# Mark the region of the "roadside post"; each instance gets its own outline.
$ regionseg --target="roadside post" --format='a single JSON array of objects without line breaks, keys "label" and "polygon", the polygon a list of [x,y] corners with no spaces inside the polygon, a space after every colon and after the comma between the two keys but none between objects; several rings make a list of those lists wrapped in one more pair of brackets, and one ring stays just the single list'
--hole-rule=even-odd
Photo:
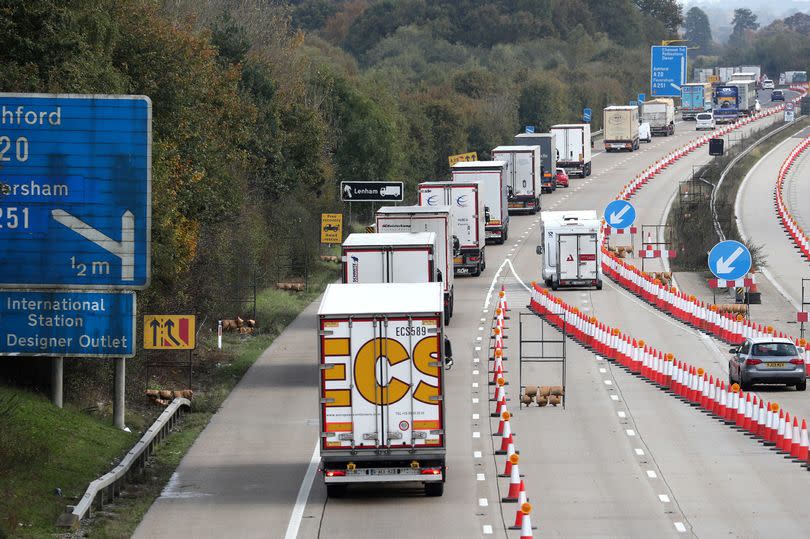
[{"label": "roadside post", "polygon": [[112,359],[115,364],[113,411],[115,427],[124,428],[125,383],[126,358],[135,356],[136,291],[148,287],[150,278],[151,194],[151,102],[147,96],[0,93],[0,108],[3,112],[3,140],[9,141],[0,175],[0,267],[4,268],[0,279],[1,356],[38,356],[51,358],[52,403],[62,407],[64,358],[81,357]]}]

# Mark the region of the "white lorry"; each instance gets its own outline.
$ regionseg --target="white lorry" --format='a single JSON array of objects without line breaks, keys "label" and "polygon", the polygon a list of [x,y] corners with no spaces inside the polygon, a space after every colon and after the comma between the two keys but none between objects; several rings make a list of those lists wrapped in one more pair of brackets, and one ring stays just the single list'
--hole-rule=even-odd
[{"label": "white lorry", "polygon": [[459,248],[453,259],[455,273],[477,276],[486,268],[485,250],[486,234],[485,227],[488,211],[485,207],[481,183],[476,181],[456,181],[454,182],[425,182],[418,185],[419,205],[433,208],[437,206],[450,206],[454,233],[459,241]]},{"label": "white lorry", "polygon": [[375,228],[379,234],[432,232],[436,236],[436,247],[434,261],[443,286],[444,300],[445,324],[447,325],[454,312],[454,277],[455,273],[453,259],[458,253],[458,239],[454,236],[452,215],[450,206],[390,206],[379,208],[376,213]]},{"label": "white lorry", "polygon": [[320,439],[320,471],[330,497],[340,497],[348,485],[374,483],[407,483],[424,485],[426,496],[442,496],[446,473],[445,413],[444,406],[444,328],[442,322],[442,286],[438,283],[398,283],[394,284],[331,284],[326,287],[318,312]]},{"label": "white lorry", "polygon": [[758,93],[757,90],[757,83],[753,80],[732,80],[727,83],[726,86],[734,86],[738,88],[738,110],[741,115],[750,115],[756,113],[756,105]]},{"label": "white lorry", "polygon": [[650,130],[653,135],[662,135],[667,136],[674,135],[675,129],[675,111],[673,99],[668,98],[658,98],[644,102],[641,107],[641,121],[650,125]]},{"label": "white lorry", "polygon": [[485,228],[485,240],[502,245],[508,237],[509,223],[508,203],[509,181],[509,166],[506,161],[494,160],[492,161],[457,162],[451,169],[452,182],[460,182],[479,181],[485,208],[488,209]]},{"label": "white lorry", "polygon": [[576,173],[582,177],[591,176],[591,137],[590,124],[559,124],[551,127],[551,132],[555,137],[557,160],[557,166],[565,169],[568,174]]},{"label": "white lorry", "polygon": [[601,291],[603,280],[601,261],[600,221],[596,211],[541,211],[541,232],[542,244],[537,247],[537,252],[542,258],[542,275],[546,285],[556,290],[560,287],[579,287],[592,286]]},{"label": "white lorry", "polygon": [[609,152],[617,150],[627,150],[631,152],[639,148],[639,115],[637,106],[610,106],[605,108],[603,112],[604,142],[605,151]]},{"label": "white lorry", "polygon": [[519,133],[514,138],[514,145],[519,146],[527,145],[528,146],[540,146],[541,161],[540,166],[541,170],[540,183],[541,192],[552,192],[556,190],[556,176],[557,160],[556,143],[553,133]]},{"label": "white lorry", "polygon": [[532,214],[537,213],[541,206],[541,147],[537,145],[530,146],[499,146],[493,149],[491,153],[492,158],[497,161],[503,161],[507,163],[508,208],[510,213],[525,212]]}]

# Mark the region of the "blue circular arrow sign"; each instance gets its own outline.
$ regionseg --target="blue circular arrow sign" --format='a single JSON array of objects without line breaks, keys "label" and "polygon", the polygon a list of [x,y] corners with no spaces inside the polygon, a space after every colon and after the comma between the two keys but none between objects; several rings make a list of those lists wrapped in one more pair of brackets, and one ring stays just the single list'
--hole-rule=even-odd
[{"label": "blue circular arrow sign", "polygon": [[604,216],[607,224],[615,229],[624,229],[630,227],[634,222],[636,218],[636,212],[632,204],[624,200],[615,200],[608,204],[604,212]]},{"label": "blue circular arrow sign", "polygon": [[731,240],[726,240],[715,245],[709,253],[708,264],[711,271],[718,279],[735,280],[742,278],[750,271],[752,263],[751,253],[746,246],[739,242]]}]

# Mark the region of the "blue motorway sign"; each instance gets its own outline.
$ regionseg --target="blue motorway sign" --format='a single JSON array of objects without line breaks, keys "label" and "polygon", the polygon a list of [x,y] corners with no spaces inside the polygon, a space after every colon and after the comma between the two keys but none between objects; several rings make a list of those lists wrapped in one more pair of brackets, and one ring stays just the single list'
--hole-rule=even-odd
[{"label": "blue motorway sign", "polygon": [[642,93],[639,93],[637,97],[637,101],[640,103],[644,103],[646,99],[646,94]]},{"label": "blue motorway sign", "polygon": [[651,57],[651,97],[681,97],[681,87],[686,81],[687,59],[687,46],[653,46]]},{"label": "blue motorway sign", "polygon": [[624,229],[630,227],[634,223],[636,216],[636,212],[633,206],[630,202],[623,200],[614,200],[605,207],[604,216],[608,225],[616,229]]},{"label": "blue motorway sign", "polygon": [[736,280],[742,278],[749,273],[752,263],[751,253],[746,246],[739,242],[731,240],[726,240],[715,245],[711,250],[709,254],[708,261],[709,269],[717,278],[727,280]]},{"label": "blue motorway sign", "polygon": [[150,274],[151,183],[151,101],[145,96],[91,96],[48,94],[0,94],[0,269],[0,287],[140,289],[147,286]]},{"label": "blue motorway sign", "polygon": [[525,128],[525,133],[526,133],[530,134],[535,133],[535,126],[533,125],[526,125]]},{"label": "blue motorway sign", "polygon": [[136,300],[134,292],[105,292],[83,291],[60,292],[36,290],[0,290],[0,356],[105,357],[132,357],[135,351]]},{"label": "blue motorway sign", "polygon": [[586,123],[590,123],[592,118],[592,109],[590,108],[584,108],[583,111],[583,122]]}]

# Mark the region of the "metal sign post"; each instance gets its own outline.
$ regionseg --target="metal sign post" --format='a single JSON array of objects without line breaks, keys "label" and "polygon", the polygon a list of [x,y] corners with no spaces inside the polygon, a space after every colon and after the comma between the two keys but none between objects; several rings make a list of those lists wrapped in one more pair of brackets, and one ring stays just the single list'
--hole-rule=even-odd
[{"label": "metal sign post", "polygon": [[801,309],[797,314],[797,319],[800,323],[800,338],[805,338],[805,325],[808,321],[808,313],[810,313],[810,278],[802,278],[801,295]]},{"label": "metal sign post", "polygon": [[[566,358],[567,324],[567,314],[563,311],[553,314],[562,317],[563,323],[560,338],[546,337],[546,328],[548,324],[543,317],[531,312],[519,311],[519,390],[521,396],[526,387],[523,381],[523,369],[524,363],[549,364],[560,364],[563,392],[561,403],[564,410],[568,393],[566,382],[567,367]],[[536,330],[530,336],[528,333],[528,323],[523,321],[525,319],[539,322],[539,337]],[[527,328],[523,328],[525,322],[527,324]],[[520,408],[523,406],[521,401]]]}]

